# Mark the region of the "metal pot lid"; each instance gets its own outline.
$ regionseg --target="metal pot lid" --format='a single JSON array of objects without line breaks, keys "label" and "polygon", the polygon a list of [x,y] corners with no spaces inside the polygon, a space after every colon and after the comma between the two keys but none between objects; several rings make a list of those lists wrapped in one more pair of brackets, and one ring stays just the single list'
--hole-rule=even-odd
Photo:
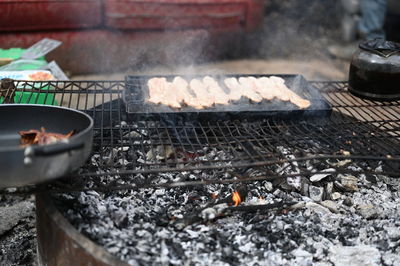
[{"label": "metal pot lid", "polygon": [[395,42],[390,41],[386,41],[382,39],[373,39],[375,40],[371,40],[365,41],[359,44],[359,48],[366,51],[373,53],[386,58],[391,56],[400,52],[400,44]]}]

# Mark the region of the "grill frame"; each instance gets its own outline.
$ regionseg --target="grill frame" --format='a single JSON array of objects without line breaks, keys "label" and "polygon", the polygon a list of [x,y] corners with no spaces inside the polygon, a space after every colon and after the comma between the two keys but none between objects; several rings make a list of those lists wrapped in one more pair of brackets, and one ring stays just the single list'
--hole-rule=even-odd
[{"label": "grill frame", "polygon": [[[94,118],[94,143],[92,155],[99,154],[98,169],[94,169],[91,161],[70,176],[79,178],[95,176],[122,176],[140,174],[220,169],[245,169],[249,167],[262,167],[309,160],[349,159],[362,162],[383,161],[390,165],[389,169],[376,173],[381,174],[397,175],[400,158],[400,114],[400,101],[386,102],[371,101],[357,98],[348,93],[348,86],[346,82],[311,82],[322,94],[332,107],[331,117],[319,118],[306,118],[302,121],[270,118],[262,123],[258,121],[246,122],[225,121],[215,122],[207,121],[197,122],[194,136],[186,139],[187,144],[172,135],[176,128],[165,126],[160,126],[159,121],[150,120],[130,122],[122,99],[125,88],[125,81],[62,81],[38,82],[16,81],[16,88],[24,92],[37,93],[40,88],[50,86],[50,90],[42,91],[45,95],[54,94],[54,100],[63,106],[84,111]],[[151,152],[156,153],[157,146],[179,146],[185,153],[212,145],[226,154],[234,154],[234,157],[224,160],[203,160],[196,156],[188,159],[184,164],[176,159],[178,150],[173,149],[175,159],[168,161],[148,162],[118,166],[114,163],[107,162],[107,158],[114,157],[125,160],[130,159],[123,147],[129,147],[129,150],[138,150],[145,154]],[[310,154],[305,151],[299,143],[317,140],[336,149],[313,150]],[[287,158],[275,150],[278,144],[297,148],[300,152],[293,158]],[[157,132],[149,137],[144,134],[139,134],[135,137],[124,137],[132,132],[147,132]],[[174,127],[180,127],[186,136],[190,129],[183,124]],[[348,149],[353,144],[356,152],[347,153]],[[367,167],[360,169],[365,172],[375,172]],[[295,133],[295,137],[286,135],[288,132]],[[262,150],[249,149],[252,145]],[[229,137],[220,133],[228,131]],[[243,143],[252,143],[248,147]],[[367,143],[367,149],[361,148]],[[236,146],[243,150],[238,152]],[[311,173],[301,171],[306,175]],[[315,130],[316,126],[322,130]],[[351,130],[357,134],[351,134]]]}]

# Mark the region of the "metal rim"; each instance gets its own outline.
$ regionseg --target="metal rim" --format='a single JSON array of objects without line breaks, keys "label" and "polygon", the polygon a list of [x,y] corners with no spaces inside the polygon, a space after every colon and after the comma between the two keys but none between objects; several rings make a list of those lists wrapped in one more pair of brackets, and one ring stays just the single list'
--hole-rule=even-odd
[{"label": "metal rim", "polygon": [[400,94],[379,94],[373,93],[357,90],[349,86],[349,92],[358,97],[369,100],[378,101],[384,101],[382,102],[389,101],[396,101],[400,99]]},{"label": "metal rim", "polygon": [[[78,113],[79,115],[83,115],[89,122],[89,124],[85,129],[81,131],[77,134],[75,134],[69,138],[72,142],[80,138],[91,130],[92,130],[94,123],[93,119],[87,114],[81,111],[69,108],[58,106],[52,106],[41,104],[1,104],[0,107],[0,111],[1,113],[1,108],[13,107],[17,107],[42,108],[55,109],[64,110],[66,111]],[[22,151],[26,148],[18,146],[11,146],[9,147],[0,147],[0,152]],[[45,146],[48,146],[53,147],[60,146],[60,143],[56,143],[54,144],[49,144]]]}]

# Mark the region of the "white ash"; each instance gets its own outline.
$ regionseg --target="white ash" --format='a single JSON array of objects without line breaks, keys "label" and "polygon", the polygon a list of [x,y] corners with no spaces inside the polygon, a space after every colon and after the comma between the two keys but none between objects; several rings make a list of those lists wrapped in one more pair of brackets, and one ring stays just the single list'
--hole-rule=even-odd
[{"label": "white ash", "polygon": [[[300,170],[298,164],[298,162],[294,161],[290,163],[285,163],[279,171],[280,172],[282,172],[286,174],[300,174]],[[298,190],[302,189],[301,188],[301,176],[299,175],[300,176],[287,177],[287,184]],[[287,159],[292,160],[296,158],[290,150],[284,147],[280,146],[276,148],[287,158]]]},{"label": "white ash", "polygon": [[[89,188],[97,184],[131,184],[136,183],[155,184],[222,179],[239,179],[240,175],[246,177],[257,177],[275,173],[292,176],[272,180],[246,183],[248,194],[246,200],[241,205],[269,204],[284,201],[299,201],[296,205],[286,210],[251,213],[241,212],[214,219],[220,212],[215,208],[207,208],[207,204],[218,199],[229,197],[238,185],[217,184],[182,188],[153,188],[102,193],[92,191],[54,195],[59,208],[77,229],[120,259],[134,265],[233,265],[264,265],[267,260],[270,265],[309,265],[329,265],[345,260],[350,265],[362,265],[368,258],[368,253],[374,252],[372,263],[396,265],[400,247],[400,238],[396,230],[400,225],[400,180],[382,175],[363,175],[363,170],[382,172],[385,166],[379,162],[370,164],[349,160],[309,160],[273,165],[256,169],[250,168],[236,176],[224,170],[182,172],[178,173],[161,173],[156,175],[114,176],[103,176],[98,180],[89,180],[85,186]],[[195,147],[189,151],[153,143],[149,140],[141,141],[142,136],[150,136],[148,131],[131,126],[129,136],[135,143],[145,145],[148,150],[134,149],[125,143],[114,149],[108,148],[92,156],[89,170],[109,172],[118,169],[138,169],[159,163],[178,163],[176,167],[194,166],[196,161],[202,164],[227,165],[234,164],[234,158],[247,156],[241,148],[221,150],[209,146]],[[183,219],[195,210],[199,210],[200,220],[181,228],[174,226],[176,220]],[[278,146],[282,159],[296,159],[298,151],[293,148]],[[306,145],[323,149],[323,144],[310,140]],[[338,169],[351,170],[351,174],[339,173]],[[303,151],[313,155],[312,148],[305,147]],[[355,249],[360,256],[351,256]],[[305,176],[304,170],[312,173]],[[255,151],[263,153],[254,146]]]},{"label": "white ash", "polygon": [[[102,246],[117,257],[133,265],[162,265],[166,264],[179,265],[208,265],[212,264],[221,265],[239,264],[248,265],[262,264],[268,260],[271,265],[288,264],[311,264],[338,263],[343,260],[352,265],[362,265],[373,250],[373,259],[370,263],[384,263],[388,265],[396,265],[396,259],[400,251],[400,236],[396,230],[400,225],[400,183],[398,179],[386,178],[390,183],[390,187],[377,176],[377,182],[372,184],[365,178],[358,178],[359,191],[353,192],[341,192],[342,197],[338,197],[333,201],[312,202],[306,197],[298,193],[275,188],[275,193],[269,192],[269,185],[266,181],[247,184],[249,194],[243,205],[270,203],[288,199],[308,202],[285,214],[274,211],[254,213],[239,213],[211,221],[192,224],[179,231],[173,225],[173,220],[181,218],[212,200],[211,193],[221,198],[229,196],[235,189],[235,185],[211,185],[191,188],[157,189],[143,189],[136,191],[125,191],[102,193],[92,191],[57,195],[58,206],[77,229]],[[154,178],[155,182],[162,182],[173,179],[189,178],[193,180],[215,177],[223,177],[222,172],[215,171],[211,173],[201,172],[197,173],[161,174]],[[364,205],[372,206],[379,213],[373,217],[365,217],[359,212]],[[358,256],[350,256],[355,249],[359,250]],[[343,204],[347,198],[352,204]]]},{"label": "white ash", "polygon": [[326,177],[332,175],[330,174],[336,171],[334,168],[329,168],[327,169],[320,171],[324,173],[322,173],[313,175],[310,177],[310,181],[312,182],[316,182],[320,181]]}]

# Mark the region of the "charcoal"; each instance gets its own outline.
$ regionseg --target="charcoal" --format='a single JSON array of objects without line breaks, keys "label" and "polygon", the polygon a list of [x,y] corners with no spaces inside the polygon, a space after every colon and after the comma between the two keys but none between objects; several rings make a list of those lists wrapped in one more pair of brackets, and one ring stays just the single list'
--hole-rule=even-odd
[{"label": "charcoal", "polygon": [[14,205],[5,207],[0,207],[0,215],[1,219],[0,226],[0,236],[12,229],[15,226],[19,223],[19,221],[31,215],[32,215],[32,210],[34,209],[34,205],[30,202],[29,202],[21,201],[23,202],[19,202]]},{"label": "charcoal", "polygon": [[330,248],[330,261],[336,265],[379,265],[381,260],[381,256],[379,250],[374,247],[366,245],[360,245],[351,247],[345,246],[334,246]]},{"label": "charcoal", "polygon": [[398,265],[398,263],[400,260],[400,256],[399,254],[395,254],[391,253],[387,252],[389,253],[385,253],[382,257],[383,261],[385,264],[386,265],[394,265],[392,266]]},{"label": "charcoal", "polygon": [[396,241],[400,240],[400,232],[399,228],[394,226],[389,226],[391,227],[386,227],[385,229],[387,232],[388,237],[393,240]]},{"label": "charcoal", "polygon": [[376,175],[368,174],[366,176],[366,180],[371,183],[376,184],[378,179],[377,179]]},{"label": "charcoal", "polygon": [[339,205],[333,201],[327,200],[320,202],[321,206],[328,208],[331,212],[336,213],[340,212],[339,211]]},{"label": "charcoal", "polygon": [[331,214],[331,213],[328,208],[322,206],[318,204],[311,202],[307,202],[305,205],[306,208],[308,212],[305,212],[305,215],[309,216],[313,213],[315,213],[319,215],[327,215]]},{"label": "charcoal", "polygon": [[126,227],[128,224],[128,219],[127,214],[126,212],[122,210],[119,210],[110,215],[115,225],[119,228]]},{"label": "charcoal", "polygon": [[[373,183],[376,183],[380,181],[388,185],[397,186],[399,185],[399,183],[397,179],[388,177],[388,176],[381,175],[375,176],[376,175],[372,176],[375,177],[375,182]],[[372,182],[371,180],[370,182]]]},{"label": "charcoal", "polygon": [[309,189],[310,185],[308,183],[304,182],[303,181],[301,191],[302,195],[309,195]]},{"label": "charcoal", "polygon": [[292,251],[291,254],[294,258],[294,259],[293,263],[297,265],[308,265],[312,264],[313,259],[313,255],[305,250],[299,248]]},{"label": "charcoal", "polygon": [[343,204],[350,207],[351,206],[353,205],[353,202],[351,198],[350,197],[346,197],[343,201]]},{"label": "charcoal", "polygon": [[332,193],[330,198],[333,200],[337,200],[341,198],[341,194],[339,192],[336,192]]},{"label": "charcoal", "polygon": [[342,167],[347,165],[351,163],[352,161],[348,159],[346,160],[340,160],[334,163],[329,163],[333,166],[338,167]]},{"label": "charcoal", "polygon": [[205,220],[211,220],[215,219],[218,215],[217,209],[213,208],[206,208],[208,209],[204,209],[201,213],[202,218]]},{"label": "charcoal", "polygon": [[334,187],[333,186],[333,182],[327,182],[325,186],[325,191],[324,198],[327,199],[331,199],[331,198],[333,191]]},{"label": "charcoal", "polygon": [[334,181],[334,186],[337,191],[341,192],[345,192],[347,191],[346,187],[343,186],[340,182],[336,181]]},{"label": "charcoal", "polygon": [[265,189],[269,192],[271,192],[273,190],[273,186],[271,182],[265,182],[264,185]]},{"label": "charcoal", "polygon": [[[2,231],[0,235],[0,265],[35,265],[37,261],[36,252],[37,243],[36,242],[35,210],[34,197],[31,195],[11,195],[1,194],[0,199],[0,231]],[[7,189],[7,191],[16,191],[16,189]]]},{"label": "charcoal", "polygon": [[316,174],[311,176],[310,179],[311,182],[316,182],[320,181],[325,178],[331,175],[331,173],[337,171],[333,168],[328,168],[330,169],[325,169],[320,172],[324,172],[322,173]]},{"label": "charcoal", "polygon": [[356,177],[349,175],[338,175],[338,179],[340,179],[341,185],[348,191],[356,191],[358,190],[358,186],[357,184],[358,180]]},{"label": "charcoal", "polygon": [[309,189],[309,193],[310,197],[313,201],[318,202],[322,201],[324,193],[324,189],[319,187],[314,186],[310,186]]},{"label": "charcoal", "polygon": [[[396,221],[400,220],[400,180],[382,174],[374,175],[376,182],[362,171],[366,169],[383,169],[382,162],[368,164],[353,160],[319,160],[290,161],[297,158],[315,155],[314,148],[332,150],[326,144],[309,139],[297,141],[296,147],[276,146],[276,152],[283,161],[271,165],[239,169],[187,170],[186,166],[197,166],[197,160],[220,166],[234,163],[233,158],[247,156],[246,149],[256,154],[268,155],[254,143],[244,140],[242,145],[228,147],[224,150],[217,148],[214,142],[223,141],[214,135],[212,145],[191,147],[160,146],[159,138],[167,136],[162,134],[151,140],[152,132],[126,122],[119,127],[123,134],[135,144],[153,148],[141,150],[122,143],[113,149],[96,150],[88,163],[90,171],[107,171],[131,169],[142,170],[146,167],[157,170],[157,164],[165,164],[182,170],[143,174],[107,175],[85,179],[84,186],[87,190],[79,193],[52,193],[58,208],[74,227],[118,258],[132,265],[264,265],[267,261],[272,265],[328,265],[344,263],[359,265],[365,262],[367,254],[371,251],[371,261],[395,264],[399,249]],[[96,187],[117,185],[132,185],[136,189],[96,192]],[[237,207],[232,204],[232,192],[240,191],[244,186],[246,193]],[[176,141],[187,143],[187,136],[171,130],[167,132]],[[266,179],[249,182],[240,179],[266,177]],[[181,186],[187,182],[201,182],[196,185]],[[172,188],[165,185],[180,183]],[[200,183],[215,180],[224,182]],[[344,151],[331,151],[341,155]],[[373,210],[361,206],[374,206]],[[264,206],[276,206],[272,210]],[[284,205],[290,201],[295,205]],[[147,127],[153,126],[149,120]]]},{"label": "charcoal", "polygon": [[379,215],[378,211],[376,207],[372,205],[360,205],[359,207],[358,205],[358,210],[359,214],[363,216],[366,219],[374,219],[378,217]]},{"label": "charcoal", "polygon": [[290,205],[290,209],[295,210],[304,208],[306,205],[307,204],[303,201],[298,203],[297,203],[291,206]]}]

